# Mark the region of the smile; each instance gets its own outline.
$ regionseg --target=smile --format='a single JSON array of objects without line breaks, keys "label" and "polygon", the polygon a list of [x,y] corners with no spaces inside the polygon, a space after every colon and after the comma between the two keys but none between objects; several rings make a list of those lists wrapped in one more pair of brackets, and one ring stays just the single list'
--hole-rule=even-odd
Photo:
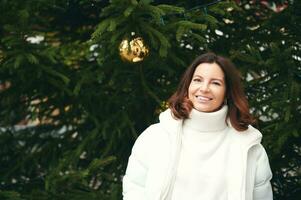
[{"label": "smile", "polygon": [[213,98],[202,96],[197,95],[196,97],[199,101],[203,102],[207,102],[212,100]]}]

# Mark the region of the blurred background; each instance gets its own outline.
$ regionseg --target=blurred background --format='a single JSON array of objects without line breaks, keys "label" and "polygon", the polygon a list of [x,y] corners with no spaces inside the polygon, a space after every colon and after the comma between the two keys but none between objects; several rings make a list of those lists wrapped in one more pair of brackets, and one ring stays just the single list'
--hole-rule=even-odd
[{"label": "blurred background", "polygon": [[160,1],[141,0],[0,0],[0,200],[121,200],[121,182],[132,146],[136,138],[147,126],[158,121],[158,114],[166,108],[166,101],[176,88],[182,73],[196,56],[208,51],[212,51],[230,58],[241,72],[247,96],[250,102],[251,110],[258,120],[256,127],[263,133],[263,143],[268,153],[273,173],[272,184],[276,200],[296,200],[301,196],[300,166],[301,148],[300,144],[301,124],[301,0],[240,0],[232,1],[210,0],[165,0]]}]

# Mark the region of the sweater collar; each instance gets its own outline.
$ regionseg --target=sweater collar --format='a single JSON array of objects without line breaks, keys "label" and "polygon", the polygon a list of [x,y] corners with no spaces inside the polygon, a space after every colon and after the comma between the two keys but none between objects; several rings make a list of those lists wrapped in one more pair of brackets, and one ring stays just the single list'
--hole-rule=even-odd
[{"label": "sweater collar", "polygon": [[195,109],[191,109],[190,115],[188,119],[184,120],[184,128],[188,127],[201,132],[211,132],[220,131],[226,128],[227,126],[226,119],[228,108],[228,106],[224,105],[220,110],[213,112],[201,112]]}]

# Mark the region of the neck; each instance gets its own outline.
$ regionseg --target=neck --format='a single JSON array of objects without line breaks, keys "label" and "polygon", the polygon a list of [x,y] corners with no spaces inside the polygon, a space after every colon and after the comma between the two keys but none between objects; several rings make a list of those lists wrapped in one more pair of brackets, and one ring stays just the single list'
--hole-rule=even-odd
[{"label": "neck", "polygon": [[220,109],[216,111],[212,112],[203,112],[193,109],[191,110],[189,118],[184,121],[184,126],[187,127],[194,129],[201,132],[213,132],[220,131],[226,128],[227,126],[226,119],[228,108],[226,105]]}]

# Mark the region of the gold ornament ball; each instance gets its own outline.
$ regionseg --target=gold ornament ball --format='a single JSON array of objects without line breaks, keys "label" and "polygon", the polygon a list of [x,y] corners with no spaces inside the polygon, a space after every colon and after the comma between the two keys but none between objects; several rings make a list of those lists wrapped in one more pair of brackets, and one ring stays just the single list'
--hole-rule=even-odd
[{"label": "gold ornament ball", "polygon": [[148,47],[145,44],[142,38],[140,36],[129,41],[128,39],[124,39],[120,44],[119,49],[120,55],[122,59],[131,62],[139,62],[143,60],[148,55],[149,51]]}]

